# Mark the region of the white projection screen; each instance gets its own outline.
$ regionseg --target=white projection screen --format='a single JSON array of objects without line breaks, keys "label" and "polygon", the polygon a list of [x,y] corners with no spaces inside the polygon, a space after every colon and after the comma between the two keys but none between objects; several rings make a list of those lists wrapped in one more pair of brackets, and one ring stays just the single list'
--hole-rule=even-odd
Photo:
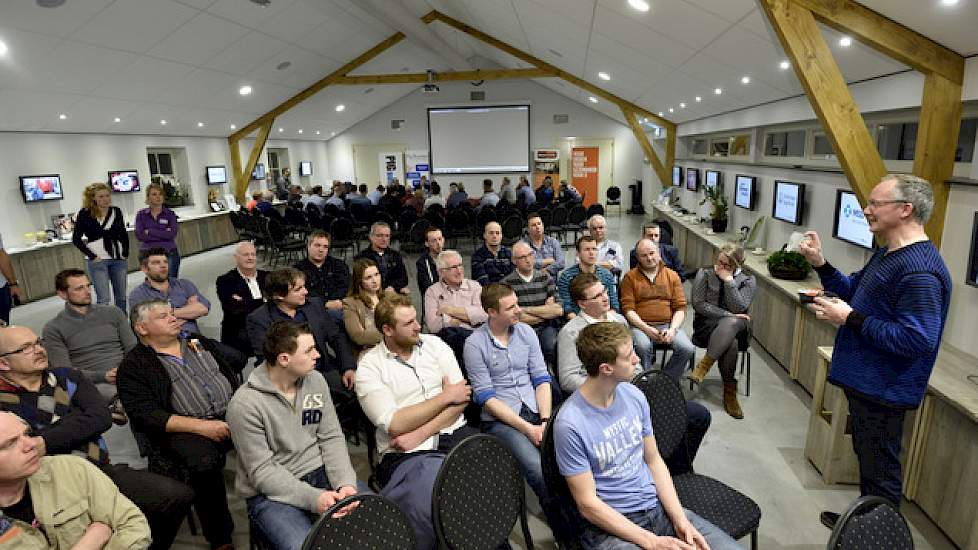
[{"label": "white projection screen", "polygon": [[530,105],[502,105],[478,107],[444,107],[428,109],[429,144],[431,171],[435,174],[469,174],[529,172],[530,141],[529,126]]}]

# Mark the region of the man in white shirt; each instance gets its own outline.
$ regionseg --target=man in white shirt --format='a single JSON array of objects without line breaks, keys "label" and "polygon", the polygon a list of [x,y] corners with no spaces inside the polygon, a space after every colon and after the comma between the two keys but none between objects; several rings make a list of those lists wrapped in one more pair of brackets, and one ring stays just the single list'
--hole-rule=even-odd
[{"label": "man in white shirt", "polygon": [[623,271],[624,261],[622,246],[617,241],[606,239],[607,229],[607,223],[604,217],[599,214],[589,217],[588,224],[590,235],[594,237],[598,245],[598,254],[597,261],[600,266],[611,271],[619,279]]},{"label": "man in white shirt", "polygon": [[356,373],[356,392],[363,411],[376,427],[377,448],[383,458],[375,473],[383,495],[396,503],[408,517],[414,529],[419,550],[434,548],[436,541],[431,515],[431,494],[435,479],[447,452],[466,437],[478,432],[468,426],[462,414],[472,393],[450,349],[438,336],[423,334],[409,297],[399,295],[383,299],[375,309],[376,324],[383,334],[382,341],[361,357]]},{"label": "man in white shirt", "polygon": [[257,256],[255,246],[251,242],[243,241],[236,246],[234,254],[235,267],[218,277],[216,281],[217,293],[222,306],[223,316],[221,323],[221,342],[234,348],[248,355],[252,355],[252,348],[247,335],[246,324],[247,316],[264,303],[263,292],[268,271],[257,268]]}]

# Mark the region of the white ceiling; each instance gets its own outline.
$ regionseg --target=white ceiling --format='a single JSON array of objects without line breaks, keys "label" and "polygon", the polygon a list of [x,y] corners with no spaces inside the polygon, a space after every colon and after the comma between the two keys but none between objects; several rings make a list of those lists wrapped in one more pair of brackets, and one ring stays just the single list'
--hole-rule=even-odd
[{"label": "white ceiling", "polygon": [[[227,136],[233,124],[243,126],[396,31],[352,0],[274,0],[264,9],[246,0],[69,0],[57,9],[40,8],[31,0],[3,0],[0,6],[0,38],[10,50],[0,61],[0,130],[133,133]],[[400,0],[419,16],[435,8],[672,120],[683,122],[802,93],[793,72],[777,67],[784,56],[755,0],[648,0],[653,9],[643,14],[630,8],[626,0]],[[278,119],[272,136],[293,139],[327,139],[419,88],[413,85],[329,87]],[[962,0],[955,8],[938,8],[939,0],[863,0],[866,5],[966,55],[978,53],[978,0]],[[423,46],[404,41],[355,71],[359,74],[447,70],[447,63]],[[841,49],[836,31],[824,30],[844,74],[850,82],[899,71],[907,68],[857,43]],[[526,66],[515,59],[437,22],[430,27],[466,58],[487,60],[502,67]],[[588,103],[587,93],[556,79],[540,79],[539,83],[621,121],[617,108],[604,102]],[[236,92],[243,83],[253,86],[254,94],[243,98]],[[598,80],[598,71],[611,73],[611,81]],[[739,83],[744,74],[752,77],[749,86]],[[340,102],[347,107],[341,114],[333,109]]]}]

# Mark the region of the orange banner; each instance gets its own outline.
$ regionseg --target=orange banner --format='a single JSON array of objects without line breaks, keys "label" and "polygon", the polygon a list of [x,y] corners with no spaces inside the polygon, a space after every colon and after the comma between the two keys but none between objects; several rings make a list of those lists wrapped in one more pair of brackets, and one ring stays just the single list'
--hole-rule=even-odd
[{"label": "orange banner", "polygon": [[598,201],[598,165],[599,147],[574,147],[571,151],[571,166],[572,184],[582,195],[584,199],[583,205],[586,207]]}]

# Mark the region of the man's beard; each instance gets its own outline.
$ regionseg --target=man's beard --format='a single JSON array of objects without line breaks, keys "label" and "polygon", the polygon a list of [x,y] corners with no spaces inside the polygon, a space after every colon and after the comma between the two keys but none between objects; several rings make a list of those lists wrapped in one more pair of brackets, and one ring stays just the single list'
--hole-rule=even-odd
[{"label": "man's beard", "polygon": [[146,276],[154,282],[160,283],[168,281],[168,274],[150,274]]}]

